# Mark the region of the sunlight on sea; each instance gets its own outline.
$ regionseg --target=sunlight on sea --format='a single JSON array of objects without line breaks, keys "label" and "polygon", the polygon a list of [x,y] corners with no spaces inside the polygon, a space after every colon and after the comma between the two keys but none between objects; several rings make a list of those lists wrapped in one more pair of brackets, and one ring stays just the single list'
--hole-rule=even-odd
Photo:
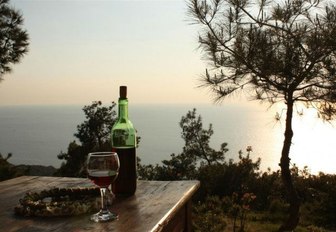
[{"label": "sunlight on sea", "polygon": [[336,124],[331,122],[324,122],[320,119],[318,119],[316,110],[312,109],[305,109],[302,116],[296,116],[293,121],[294,135],[291,153],[292,163],[296,163],[301,166],[307,165],[309,170],[313,173],[317,173],[320,171],[327,173],[336,173],[335,164],[336,166],[336,156],[334,148],[336,140]]},{"label": "sunlight on sea", "polygon": [[[291,165],[296,165],[301,169],[307,166],[308,170],[313,174],[318,174],[320,171],[326,173],[336,173],[335,163],[336,165],[336,156],[334,148],[336,135],[336,122],[325,122],[320,119],[315,109],[308,109],[304,107],[296,107],[294,111],[293,120],[293,134],[294,132],[290,153]],[[278,162],[279,162],[284,138],[285,122],[285,112],[284,108],[279,106],[275,111],[275,115],[280,119],[274,126],[274,133],[270,135],[273,136],[271,144],[272,143],[278,156]],[[279,168],[276,164],[274,158],[272,162],[268,162],[272,159],[265,154],[264,158],[272,169],[273,170]]]}]

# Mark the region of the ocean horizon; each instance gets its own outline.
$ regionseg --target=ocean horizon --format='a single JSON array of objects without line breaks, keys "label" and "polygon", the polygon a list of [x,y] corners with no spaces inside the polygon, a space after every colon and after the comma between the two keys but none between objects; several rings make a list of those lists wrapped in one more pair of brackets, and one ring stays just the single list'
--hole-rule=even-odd
[{"label": "ocean horizon", "polygon": [[[181,137],[180,119],[190,110],[196,108],[197,114],[201,115],[204,129],[208,129],[210,122],[213,126],[214,134],[210,140],[211,147],[218,150],[221,144],[227,142],[229,150],[226,155],[226,160],[238,160],[238,154],[241,149],[245,155],[247,146],[252,146],[250,157],[254,160],[261,158],[261,170],[265,171],[269,168],[273,171],[278,170],[283,140],[284,124],[282,116],[280,121],[275,120],[275,114],[281,115],[284,110],[268,109],[264,106],[231,104],[214,105],[206,104],[129,104],[129,116],[141,138],[137,154],[141,159],[141,164],[160,164],[163,159],[170,159],[171,153],[180,154],[185,143]],[[63,162],[56,157],[62,151],[66,152],[70,142],[76,140],[73,134],[77,131],[77,125],[81,124],[85,119],[82,105],[54,105],[44,106],[0,106],[0,153],[5,156],[9,153],[14,154],[8,161],[14,164],[32,164],[59,167]],[[334,125],[320,121],[312,111],[304,110],[304,114],[297,114],[294,119],[294,137],[290,155],[292,164],[296,165],[300,168],[307,166],[311,173],[323,172],[332,174],[336,173],[334,166],[336,159],[335,151],[333,145],[336,132]]]}]

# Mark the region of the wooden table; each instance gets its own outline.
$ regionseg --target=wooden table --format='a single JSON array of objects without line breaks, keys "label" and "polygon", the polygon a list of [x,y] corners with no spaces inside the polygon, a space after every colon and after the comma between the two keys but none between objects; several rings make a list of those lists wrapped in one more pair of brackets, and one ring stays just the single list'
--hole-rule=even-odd
[{"label": "wooden table", "polygon": [[90,221],[88,214],[77,216],[45,218],[16,216],[13,209],[18,203],[19,199],[23,197],[27,191],[32,191],[37,192],[55,187],[88,187],[93,185],[89,180],[81,178],[50,177],[23,176],[9,180],[0,182],[0,231],[25,231],[29,232],[50,231],[74,232],[85,231],[120,231],[125,232],[140,231],[191,231],[191,199],[193,195],[197,190],[199,186],[199,181],[138,181],[137,193],[131,197],[123,199],[116,199],[112,206],[112,211],[118,212],[119,216],[119,220],[105,223],[95,223]]}]

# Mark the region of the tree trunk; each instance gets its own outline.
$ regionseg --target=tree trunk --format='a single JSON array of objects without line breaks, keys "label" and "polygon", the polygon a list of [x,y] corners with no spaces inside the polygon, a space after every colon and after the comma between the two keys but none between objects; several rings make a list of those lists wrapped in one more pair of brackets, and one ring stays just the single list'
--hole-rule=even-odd
[{"label": "tree trunk", "polygon": [[289,207],[288,217],[283,223],[279,229],[278,232],[290,231],[294,230],[298,224],[299,220],[299,211],[301,203],[293,183],[290,168],[290,160],[289,156],[290,148],[292,142],[293,132],[292,127],[293,103],[292,95],[288,97],[287,104],[286,123],[284,136],[284,140],[281,157],[280,163],[282,180],[286,190],[290,206]]}]

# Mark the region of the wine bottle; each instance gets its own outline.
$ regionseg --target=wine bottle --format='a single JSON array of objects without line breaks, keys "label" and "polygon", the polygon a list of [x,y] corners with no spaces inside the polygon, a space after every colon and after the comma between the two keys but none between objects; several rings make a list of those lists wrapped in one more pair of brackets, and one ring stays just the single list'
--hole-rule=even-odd
[{"label": "wine bottle", "polygon": [[137,182],[137,175],[136,152],[136,131],[132,123],[128,117],[128,110],[127,87],[125,86],[120,86],[119,94],[118,107],[118,119],[112,128],[111,134],[112,146],[113,151],[117,152],[119,158],[120,164],[119,174],[116,179],[112,186],[112,191],[117,195],[126,196],[130,196],[134,194],[136,190]]}]

